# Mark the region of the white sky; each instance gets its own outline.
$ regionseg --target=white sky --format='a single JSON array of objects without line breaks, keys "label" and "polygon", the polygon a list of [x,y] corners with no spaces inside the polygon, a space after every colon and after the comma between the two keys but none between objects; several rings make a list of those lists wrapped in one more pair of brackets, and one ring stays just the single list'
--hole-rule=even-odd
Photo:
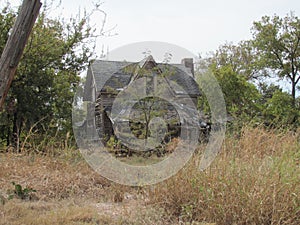
[{"label": "white sky", "polygon": [[[210,51],[215,51],[222,43],[229,42],[238,43],[239,41],[251,38],[251,34],[250,30],[254,21],[260,20],[263,15],[268,15],[273,16],[275,13],[280,16],[284,16],[293,10],[298,17],[300,13],[300,0],[210,0],[208,1],[198,0],[111,0],[103,0],[102,8],[107,14],[107,18],[106,29],[117,26],[113,32],[119,34],[111,37],[102,37],[98,39],[97,50],[99,56],[103,45],[106,52],[122,46],[136,42],[149,41],[158,41],[171,43],[182,47],[197,55],[198,53],[205,54]],[[62,0],[62,7],[54,13],[62,12],[62,15],[67,17],[71,14],[76,15],[79,9],[90,9],[94,1],[86,0]],[[97,14],[92,22],[97,26],[101,26],[102,22],[102,18],[100,13]],[[20,4],[21,0],[9,0],[14,5]],[[0,0],[2,3],[7,0]]]},{"label": "white sky", "polygon": [[[262,16],[267,15],[272,16],[276,14],[282,17],[293,11],[299,18],[300,14],[300,0],[210,0],[206,1],[200,0],[109,0],[99,0],[103,3],[100,8],[106,12],[107,16],[106,30],[116,26],[112,33],[117,33],[117,35],[99,38],[97,44],[97,55],[100,56],[102,48],[106,52],[108,48],[110,53],[108,59],[115,60],[114,55],[128,51],[128,46],[120,50],[120,47],[137,42],[152,41],[166,42],[172,44],[161,49],[161,52],[171,46],[177,45],[181,47],[195,55],[202,54],[203,56],[210,51],[214,51],[221,45],[227,42],[231,42],[235,44],[242,40],[246,40],[251,38],[251,28],[254,21],[260,20]],[[65,18],[78,14],[79,9],[85,9],[90,10],[96,0],[61,0],[62,5],[58,9],[54,10],[53,15],[61,14]],[[98,12],[93,18],[92,24],[100,28],[102,23],[103,16]],[[8,0],[13,6],[17,6],[21,4],[22,0]],[[7,0],[0,0],[1,7]],[[178,57],[172,62],[178,63]],[[160,43],[155,48],[160,48]],[[43,4],[47,0],[41,0]],[[60,0],[55,0],[56,4]],[[141,59],[135,59],[136,62]]]}]

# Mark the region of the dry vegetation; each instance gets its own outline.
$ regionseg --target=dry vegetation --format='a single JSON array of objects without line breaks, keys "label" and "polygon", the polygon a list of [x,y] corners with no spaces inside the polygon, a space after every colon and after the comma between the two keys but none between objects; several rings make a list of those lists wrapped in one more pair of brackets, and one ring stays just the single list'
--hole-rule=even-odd
[{"label": "dry vegetation", "polygon": [[[151,187],[139,188],[126,187],[114,184],[96,174],[83,160],[77,157],[59,157],[32,155],[0,154],[0,224],[206,224],[279,224],[300,224],[300,132],[277,131],[269,131],[259,128],[245,128],[239,138],[228,137],[225,142],[221,153],[213,163],[209,169],[204,172],[198,172],[197,167],[200,152],[196,154],[189,164],[175,176],[166,181]],[[36,192],[30,194],[30,198],[23,200],[16,198],[8,200],[7,191],[13,189],[13,181],[25,187],[32,187]],[[199,150],[203,150],[203,145]]]},{"label": "dry vegetation", "polygon": [[197,158],[176,176],[157,186],[150,194],[150,202],[154,204],[157,203],[165,209],[168,215],[179,218],[184,221],[202,221],[213,222],[220,224],[300,224],[300,154],[299,133],[273,131],[272,133],[259,128],[254,129],[244,129],[240,139],[228,138],[223,146],[222,152],[207,171],[203,172],[197,172]]}]

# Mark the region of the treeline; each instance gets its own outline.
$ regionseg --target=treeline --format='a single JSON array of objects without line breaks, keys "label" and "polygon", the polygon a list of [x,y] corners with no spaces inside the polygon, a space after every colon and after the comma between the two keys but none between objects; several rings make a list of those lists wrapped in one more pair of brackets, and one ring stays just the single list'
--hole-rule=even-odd
[{"label": "treeline", "polygon": [[[68,19],[59,17],[55,18],[48,16],[52,9],[48,5],[44,5],[36,22],[28,41],[4,106],[0,116],[0,139],[2,147],[9,146],[19,151],[27,145],[33,145],[37,146],[43,143],[43,146],[47,146],[47,142],[53,141],[55,136],[57,140],[62,140],[72,132],[71,120],[73,96],[80,79],[79,74],[86,69],[90,58],[94,55],[95,35],[95,29],[89,25],[89,19],[90,15],[86,13],[81,17],[77,16]],[[0,10],[0,52],[1,54],[17,15],[17,11],[8,4]]]},{"label": "treeline", "polygon": [[[96,30],[89,24],[90,14],[85,13],[82,17],[66,18],[54,18],[49,16],[49,6],[44,6],[33,29],[19,66],[4,107],[0,114],[0,148],[12,147],[18,150],[34,146],[46,146],[51,141],[56,140],[61,141],[67,137],[72,141],[72,126],[71,116],[73,96],[80,79],[79,74],[87,68],[89,62],[94,55],[95,37]],[[251,30],[253,36],[252,40],[243,41],[236,45],[230,44],[224,44],[211,54],[201,59],[198,66],[212,72],[219,82],[223,92],[232,124],[237,127],[250,122],[259,123],[271,127],[277,126],[294,127],[300,125],[299,104],[300,100],[297,94],[299,90],[300,68],[300,22],[298,17],[292,13],[283,18],[265,16],[259,22],[255,22]],[[8,5],[0,9],[0,54],[2,52],[18,12]],[[269,77],[288,82],[290,90],[284,90],[277,84],[267,83]],[[199,101],[199,106],[202,111],[209,112],[209,107],[204,95]]]},{"label": "treeline", "polygon": [[[213,74],[219,82],[221,88],[225,99],[228,114],[229,128],[234,129],[238,129],[245,124],[259,124],[269,128],[287,128],[294,129],[300,126],[300,96],[296,93],[300,91],[300,19],[294,13],[290,13],[286,17],[282,18],[276,15],[272,17],[268,16],[262,17],[260,21],[254,22],[251,30],[252,36],[252,40],[244,40],[236,45],[229,43],[222,45],[214,52],[205,57],[200,57],[198,78],[199,82],[205,81],[205,73]],[[204,96],[199,99],[199,108],[209,113],[209,105]]]}]

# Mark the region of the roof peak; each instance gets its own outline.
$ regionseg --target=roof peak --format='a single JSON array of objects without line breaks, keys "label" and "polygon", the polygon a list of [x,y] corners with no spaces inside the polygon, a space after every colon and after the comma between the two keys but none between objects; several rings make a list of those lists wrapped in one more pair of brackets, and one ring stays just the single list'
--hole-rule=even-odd
[{"label": "roof peak", "polygon": [[138,63],[138,66],[139,64],[140,68],[144,68],[145,66],[151,62],[156,65],[157,65],[157,64],[152,55],[149,55],[147,56]]}]

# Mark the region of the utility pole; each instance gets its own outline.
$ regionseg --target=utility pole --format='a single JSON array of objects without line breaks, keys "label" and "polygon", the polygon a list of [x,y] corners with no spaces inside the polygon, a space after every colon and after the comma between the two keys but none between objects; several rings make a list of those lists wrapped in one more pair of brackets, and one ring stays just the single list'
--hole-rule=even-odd
[{"label": "utility pole", "polygon": [[11,35],[9,37],[0,59],[0,110],[2,110],[3,105],[14,77],[16,70],[22,55],[26,44],[35,22],[40,10],[41,4],[40,0],[23,0],[23,2],[16,20],[12,29]]}]

